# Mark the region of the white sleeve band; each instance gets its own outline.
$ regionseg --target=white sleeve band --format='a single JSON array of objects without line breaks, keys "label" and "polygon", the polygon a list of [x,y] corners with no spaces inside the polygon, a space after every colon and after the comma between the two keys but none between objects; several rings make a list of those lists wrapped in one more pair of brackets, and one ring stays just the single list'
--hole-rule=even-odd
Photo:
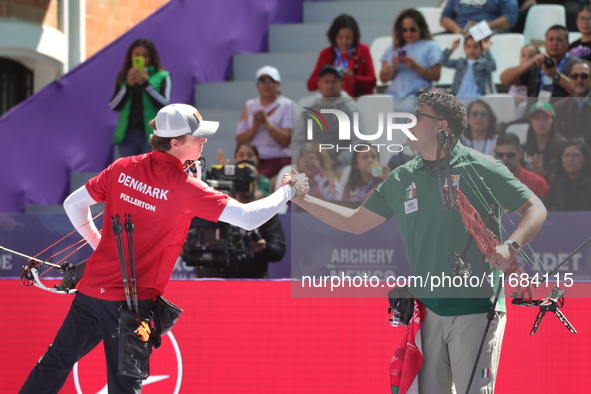
[{"label": "white sleeve band", "polygon": [[284,185],[268,197],[247,204],[243,204],[233,199],[229,199],[228,203],[222,212],[218,220],[224,222],[243,228],[247,230],[252,230],[260,226],[266,222],[280,210],[294,195],[294,191],[290,185]]},{"label": "white sleeve band", "polygon": [[91,247],[95,250],[99,243],[101,236],[92,219],[92,216],[89,207],[97,203],[90,195],[85,186],[82,186],[67,197],[63,205],[67,215],[71,222],[80,234],[84,237]]}]

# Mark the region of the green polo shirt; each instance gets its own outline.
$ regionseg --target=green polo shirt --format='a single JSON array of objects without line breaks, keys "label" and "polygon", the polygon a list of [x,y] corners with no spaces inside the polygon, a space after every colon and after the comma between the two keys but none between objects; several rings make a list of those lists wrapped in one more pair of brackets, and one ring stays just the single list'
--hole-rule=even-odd
[{"label": "green polo shirt", "polygon": [[[454,277],[451,266],[454,262],[453,253],[461,253],[469,235],[462,222],[460,213],[456,211],[443,211],[436,169],[425,165],[420,156],[393,170],[380,186],[364,202],[362,206],[387,219],[397,215],[397,221],[412,275],[421,277],[423,281],[410,286],[410,291],[430,309],[439,315],[450,316],[487,312],[490,308],[489,298],[494,294],[489,282],[485,280],[480,288],[475,282],[464,284],[450,282]],[[499,161],[464,146],[459,141],[451,152],[451,171],[454,184],[463,192],[484,220],[488,211],[485,204],[497,203],[506,211],[511,212],[521,207],[533,194]],[[490,265],[485,262],[485,258],[472,240],[465,259],[473,268],[473,274],[480,279],[490,271]],[[500,231],[499,226],[492,220],[488,220],[487,225],[498,238]],[[453,278],[446,282],[442,280],[440,286],[431,288],[431,284],[436,285],[437,281],[433,276]],[[499,300],[499,306],[504,309],[504,300]],[[441,170],[445,175],[445,167],[442,161]]]}]

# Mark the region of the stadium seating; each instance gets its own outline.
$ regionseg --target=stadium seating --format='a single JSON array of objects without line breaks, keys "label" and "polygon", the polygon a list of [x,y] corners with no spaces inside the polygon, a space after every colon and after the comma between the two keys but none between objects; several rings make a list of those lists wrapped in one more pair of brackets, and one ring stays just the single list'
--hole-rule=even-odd
[{"label": "stadium seating", "polygon": [[443,9],[439,7],[417,7],[416,9],[423,14],[427,23],[429,30],[431,34],[436,34],[445,32],[445,30],[440,24],[441,14]]},{"label": "stadium seating", "polygon": [[496,34],[491,37],[492,46],[489,48],[496,62],[496,71],[494,71],[492,75],[494,84],[500,84],[500,75],[505,69],[519,65],[520,59],[520,53],[521,49],[524,45],[524,37],[522,34],[512,33],[505,33],[501,34]]},{"label": "stadium seating", "polygon": [[565,8],[561,5],[551,5],[543,4],[541,5],[535,5],[530,8],[527,15],[523,34],[525,40],[525,44],[529,44],[533,40],[535,40],[543,43],[545,39],[545,34],[548,28],[554,25],[559,25],[566,26],[566,17]]},{"label": "stadium seating", "polygon": [[380,81],[379,75],[381,67],[381,58],[389,46],[393,45],[393,40],[392,36],[385,36],[374,39],[370,47],[370,51],[373,62],[377,80],[377,86],[384,86],[389,84]]}]

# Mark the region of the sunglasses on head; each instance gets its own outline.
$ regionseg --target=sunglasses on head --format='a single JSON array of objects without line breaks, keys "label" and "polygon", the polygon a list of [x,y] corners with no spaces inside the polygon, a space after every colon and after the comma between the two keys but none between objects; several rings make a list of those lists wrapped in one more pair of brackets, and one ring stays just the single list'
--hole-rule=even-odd
[{"label": "sunglasses on head", "polygon": [[486,118],[489,116],[488,112],[484,111],[470,111],[469,115],[472,117],[479,117]]},{"label": "sunglasses on head", "polygon": [[509,159],[513,159],[516,157],[517,153],[515,152],[495,152],[495,156],[500,159],[501,159],[506,156]]},{"label": "sunglasses on head", "polygon": [[400,30],[404,33],[408,31],[412,32],[413,33],[418,31],[418,29],[414,27],[410,27],[412,28],[403,28]]},{"label": "sunglasses on head", "polygon": [[579,76],[582,80],[586,80],[588,79],[590,75],[586,73],[582,73],[578,74],[579,73],[574,73],[569,75],[570,78],[575,80],[579,78]]}]

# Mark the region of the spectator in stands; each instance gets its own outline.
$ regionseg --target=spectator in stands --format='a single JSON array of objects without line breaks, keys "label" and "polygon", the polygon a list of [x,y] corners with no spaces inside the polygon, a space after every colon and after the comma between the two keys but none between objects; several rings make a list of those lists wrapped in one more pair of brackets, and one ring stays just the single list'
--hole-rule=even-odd
[{"label": "spectator in stands", "polygon": [[591,167],[590,169],[591,158],[589,147],[583,142],[579,140],[567,140],[561,147],[558,152],[559,164],[556,178],[552,184],[547,197],[544,201],[548,209],[559,211],[591,211]]},{"label": "spectator in stands", "polygon": [[[237,263],[234,268],[233,277],[238,278],[243,278],[264,279],[269,277],[268,272],[268,264],[281,261],[285,255],[286,251],[286,240],[279,216],[276,214],[252,233],[250,237],[251,241],[250,247],[254,255]],[[256,197],[256,193],[248,192],[236,192],[236,199],[243,204],[257,200],[261,197]],[[257,181],[261,176],[256,165],[251,160],[237,161],[237,162],[250,167],[255,175],[255,184],[253,190],[260,190],[260,186]]]},{"label": "spectator in stands", "polygon": [[[256,166],[257,182],[257,187],[255,195],[256,199],[259,199],[270,195],[272,191],[272,187],[269,178],[259,173],[259,165],[260,159],[257,147],[249,142],[243,142],[236,145],[234,157],[234,162],[237,164],[247,161],[251,161]],[[223,151],[219,148],[217,158],[218,164],[222,165],[229,164],[229,160],[225,159]]]},{"label": "spectator in stands", "polygon": [[[523,85],[512,85],[507,93],[511,95],[515,98],[515,102],[516,108],[515,110],[516,114],[516,119],[520,119],[524,117],[525,110],[527,107],[527,86]],[[522,47],[520,54],[520,64],[523,64],[529,61],[533,58],[540,53],[539,48],[534,45],[529,44]]]},{"label": "spectator in stands", "polygon": [[564,26],[554,25],[547,30],[545,38],[545,47],[546,53],[537,55],[527,62],[514,67],[511,67],[502,72],[500,79],[503,84],[508,86],[513,85],[527,85],[527,97],[537,97],[547,101],[552,97],[565,97],[573,93],[573,84],[568,76],[573,65],[578,60],[577,58],[566,54],[568,47],[568,32]]},{"label": "spectator in stands", "polygon": [[274,67],[267,65],[256,71],[257,87],[260,97],[246,101],[236,132],[236,143],[250,142],[257,147],[260,154],[260,174],[272,179],[282,167],[291,163],[291,155],[290,148],[292,129],[292,101],[280,94],[280,75],[278,70]]},{"label": "spectator in stands", "polygon": [[537,174],[522,167],[520,163],[523,155],[523,149],[521,148],[519,139],[514,133],[510,133],[506,134],[503,134],[498,137],[497,144],[494,150],[496,158],[500,160],[513,174],[518,179],[538,196],[545,196],[548,192],[549,186],[545,178]]},{"label": "spectator in stands", "polygon": [[353,17],[344,13],[335,19],[326,34],[331,45],[323,49],[320,53],[316,66],[308,80],[307,85],[309,91],[318,90],[319,73],[323,65],[331,65],[340,69],[343,76],[343,90],[352,97],[358,97],[363,95],[372,94],[376,84],[376,79],[372,57],[368,46],[360,42],[360,33],[358,25]]},{"label": "spectator in stands", "polygon": [[379,158],[379,153],[376,147],[371,145],[368,151],[362,152],[354,151],[352,157],[352,162],[348,179],[343,191],[343,195],[342,199],[348,201],[357,201],[362,202],[370,195],[373,190],[377,188],[390,172],[390,169],[385,165],[380,163]]},{"label": "spectator in stands", "polygon": [[310,189],[308,195],[326,200],[341,200],[342,196],[342,188],[338,181],[333,168],[331,159],[326,150],[320,150],[320,143],[314,142],[309,144],[299,153],[297,161],[297,171],[300,173],[305,173],[309,178]]},{"label": "spectator in stands", "polygon": [[496,63],[489,49],[492,44],[489,38],[485,38],[477,43],[472,36],[469,35],[464,38],[464,50],[467,58],[450,59],[451,54],[460,45],[460,39],[455,40],[450,48],[444,51],[439,62],[444,67],[453,68],[456,70],[451,88],[451,93],[458,97],[480,97],[486,94],[495,93],[495,89],[492,79],[492,73],[496,68]]},{"label": "spectator in stands", "polygon": [[585,141],[588,145],[591,144],[591,100],[589,100],[591,84],[591,64],[587,61],[581,61],[573,66],[569,75],[574,84],[574,91],[572,97],[566,97],[558,101],[554,107],[556,112],[555,123],[557,132],[567,139],[579,139]]},{"label": "spectator in stands", "polygon": [[[397,98],[414,97],[420,89],[427,89],[432,87],[432,82],[440,79],[440,67],[438,63],[441,56],[441,48],[434,42],[424,17],[420,12],[414,9],[408,9],[401,12],[395,20],[393,31],[393,45],[387,49],[381,59],[382,64],[379,78],[383,82],[392,82],[386,89],[385,93]],[[414,108],[414,101],[411,106]]]},{"label": "spectator in stands", "polygon": [[111,109],[120,112],[113,137],[113,160],[124,157],[152,152],[152,148],[149,143],[149,139],[153,132],[152,128],[148,126],[149,121],[155,118],[159,109],[169,104],[171,89],[171,80],[169,72],[164,70],[160,62],[160,56],[153,43],[148,39],[138,39],[131,44],[126,53],[123,65],[116,79],[114,92],[109,103]]},{"label": "spectator in stands", "polygon": [[516,24],[518,9],[516,0],[495,0],[479,1],[449,0],[442,12],[440,23],[442,27],[451,33],[460,34],[466,34],[469,27],[483,21],[487,22],[491,30],[500,32],[505,31]]},{"label": "spectator in stands", "polygon": [[591,61],[591,5],[585,4],[580,7],[576,17],[576,24],[578,31],[582,34],[581,38],[569,44],[569,54],[571,54],[585,60]]},{"label": "spectator in stands", "polygon": [[489,104],[482,100],[476,100],[471,102],[467,109],[468,121],[468,125],[461,137],[461,143],[487,155],[493,155],[499,132],[496,115]]},{"label": "spectator in stands", "polygon": [[549,180],[551,179],[551,171],[553,159],[556,157],[557,145],[561,139],[555,130],[554,121],[555,111],[551,104],[543,101],[539,101],[530,107],[529,127],[527,133],[526,140],[523,146],[524,150],[523,161],[522,163],[525,168],[542,176]]},{"label": "spectator in stands", "polygon": [[359,139],[354,136],[353,128],[354,124],[354,113],[358,113],[359,130],[363,130],[363,120],[356,101],[343,91],[343,78],[339,69],[333,66],[325,65],[320,69],[318,85],[321,96],[317,98],[305,108],[299,118],[298,130],[295,134],[292,148],[294,161],[297,161],[297,157],[304,149],[307,142],[307,131],[309,115],[309,110],[319,112],[323,109],[335,109],[344,112],[350,120],[352,141],[339,142],[339,125],[338,118],[332,114],[323,114],[327,127],[322,128],[315,122],[311,123],[313,134],[313,141],[322,144],[331,144],[335,149],[326,150],[332,161],[332,168],[339,170],[351,163],[351,152],[346,149],[336,150],[339,143],[348,145],[359,143]]}]

